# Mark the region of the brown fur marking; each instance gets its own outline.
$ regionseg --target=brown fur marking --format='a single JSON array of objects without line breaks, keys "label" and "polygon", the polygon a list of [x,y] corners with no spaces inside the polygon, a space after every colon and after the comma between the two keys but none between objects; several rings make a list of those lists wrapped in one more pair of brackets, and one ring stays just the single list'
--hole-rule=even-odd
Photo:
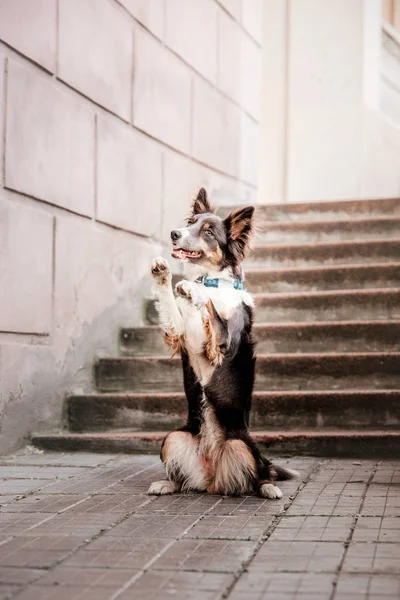
[{"label": "brown fur marking", "polygon": [[219,345],[218,346],[217,333],[213,325],[212,317],[214,310],[210,300],[206,305],[206,310],[202,316],[203,325],[206,337],[206,345],[205,350],[207,358],[213,366],[217,366],[221,365],[224,356]]},{"label": "brown fur marking", "polygon": [[164,342],[165,342],[167,346],[171,348],[173,352],[170,358],[172,358],[179,352],[180,352],[183,347],[183,337],[175,334],[171,331],[169,331],[164,333]]}]

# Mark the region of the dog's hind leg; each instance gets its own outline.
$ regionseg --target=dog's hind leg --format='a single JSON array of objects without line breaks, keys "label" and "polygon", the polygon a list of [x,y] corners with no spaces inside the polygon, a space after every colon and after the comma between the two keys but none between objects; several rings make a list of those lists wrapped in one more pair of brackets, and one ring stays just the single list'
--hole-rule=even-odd
[{"label": "dog's hind leg", "polygon": [[174,354],[181,348],[184,329],[184,323],[173,293],[172,284],[172,276],[170,267],[167,261],[162,257],[158,257],[153,260],[151,268],[151,272],[155,282],[153,289],[153,293],[156,300],[156,309],[158,313],[160,326],[165,335],[165,342],[174,350]]},{"label": "dog's hind leg", "polygon": [[199,451],[199,438],[187,431],[177,430],[167,435],[163,443],[161,453],[161,457],[166,469],[168,480],[164,480],[152,483],[147,493],[156,495],[169,494],[181,491],[205,491],[209,484],[209,478],[204,464],[203,466]]}]

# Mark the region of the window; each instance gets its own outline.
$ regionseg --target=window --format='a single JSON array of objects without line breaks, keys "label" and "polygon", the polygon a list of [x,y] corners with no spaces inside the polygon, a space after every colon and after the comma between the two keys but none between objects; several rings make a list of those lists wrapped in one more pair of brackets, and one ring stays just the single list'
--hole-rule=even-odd
[{"label": "window", "polygon": [[393,27],[400,33],[400,0],[383,0],[383,19],[387,22]]}]

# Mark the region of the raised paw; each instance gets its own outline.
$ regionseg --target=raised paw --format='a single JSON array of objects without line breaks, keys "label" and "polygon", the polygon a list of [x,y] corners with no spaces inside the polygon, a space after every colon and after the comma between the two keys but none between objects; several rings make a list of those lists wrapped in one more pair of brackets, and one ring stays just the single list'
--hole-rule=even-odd
[{"label": "raised paw", "polygon": [[167,261],[162,257],[156,257],[153,261],[151,267],[151,272],[153,277],[159,285],[164,285],[171,281],[171,270],[169,265]]},{"label": "raised paw", "polygon": [[186,280],[181,280],[183,281],[178,282],[175,288],[177,295],[183,298],[192,304],[199,308],[204,305],[205,299],[199,292],[197,284]]},{"label": "raised paw", "polygon": [[150,495],[163,495],[172,494],[177,491],[177,487],[173,483],[168,480],[161,480],[152,483],[149,488],[147,493]]},{"label": "raised paw", "polygon": [[259,491],[259,495],[264,498],[273,499],[278,499],[282,498],[282,491],[276,486],[271,483],[265,483],[260,486]]}]

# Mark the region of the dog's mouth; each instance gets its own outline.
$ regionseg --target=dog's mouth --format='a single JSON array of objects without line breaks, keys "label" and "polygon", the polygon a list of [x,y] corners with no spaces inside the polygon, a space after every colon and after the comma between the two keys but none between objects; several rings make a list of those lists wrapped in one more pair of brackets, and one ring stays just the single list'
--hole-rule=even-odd
[{"label": "dog's mouth", "polygon": [[194,251],[187,250],[180,248],[173,248],[171,254],[174,258],[182,260],[185,259],[197,259],[201,258],[203,253],[201,251],[197,251],[193,250]]}]

